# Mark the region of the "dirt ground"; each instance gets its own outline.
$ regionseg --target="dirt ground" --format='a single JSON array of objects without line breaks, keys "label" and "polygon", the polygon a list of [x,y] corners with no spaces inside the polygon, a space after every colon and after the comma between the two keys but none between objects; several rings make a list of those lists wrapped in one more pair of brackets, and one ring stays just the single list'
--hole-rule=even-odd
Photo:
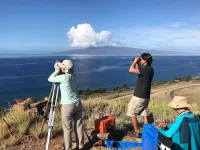
[{"label": "dirt ground", "polygon": [[[164,99],[166,98],[166,95],[172,96],[177,93],[185,96],[189,96],[193,98],[197,98],[193,96],[199,96],[200,92],[200,82],[198,81],[192,81],[186,82],[169,83],[162,85],[153,87],[152,90],[151,98],[155,98]],[[44,150],[45,148],[46,142],[46,138],[40,139],[38,139],[32,136],[26,135],[17,146],[6,148],[6,150]],[[51,141],[49,150],[61,150],[64,139],[63,140],[63,135],[58,135],[57,137],[52,140]],[[106,148],[102,146],[94,146],[88,142],[87,138],[85,138],[85,149],[88,150],[105,150]],[[75,143],[73,143],[73,148],[75,148]],[[90,134],[91,130],[86,131]],[[129,96],[133,93],[130,92],[130,95],[126,95]]]}]

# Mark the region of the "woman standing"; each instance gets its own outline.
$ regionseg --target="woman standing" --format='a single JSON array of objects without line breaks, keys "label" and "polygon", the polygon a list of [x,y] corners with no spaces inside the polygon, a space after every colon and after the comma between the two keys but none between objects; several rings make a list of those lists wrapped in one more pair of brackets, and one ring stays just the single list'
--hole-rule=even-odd
[{"label": "woman standing", "polygon": [[[72,120],[74,120],[74,127],[77,145],[79,149],[83,149],[84,145],[84,138],[82,120],[82,104],[77,93],[76,81],[76,77],[74,73],[74,68],[73,63],[69,60],[65,60],[61,63],[56,63],[54,66],[56,71],[52,73],[48,79],[49,82],[58,83],[60,83],[61,97],[61,108],[62,124],[64,132],[65,150],[71,150],[72,148]],[[64,74],[60,75],[60,72]]]}]

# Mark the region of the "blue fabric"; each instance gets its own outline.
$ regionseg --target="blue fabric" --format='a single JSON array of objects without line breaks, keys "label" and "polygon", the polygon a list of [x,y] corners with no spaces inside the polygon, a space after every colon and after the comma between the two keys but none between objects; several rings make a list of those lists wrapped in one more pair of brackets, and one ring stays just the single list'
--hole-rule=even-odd
[{"label": "blue fabric", "polygon": [[149,124],[145,124],[143,129],[142,136],[142,150],[155,150],[158,144],[158,131],[153,125]]},{"label": "blue fabric", "polygon": [[[165,136],[169,138],[172,138],[173,146],[174,149],[177,150],[187,150],[191,147],[192,150],[199,150],[200,148],[200,123],[199,121],[195,121],[196,120],[194,116],[191,112],[186,112],[188,113],[184,113],[178,116],[174,123],[172,124],[168,130],[159,129],[159,132]],[[189,124],[191,134],[189,143],[182,143],[181,140],[181,134],[184,134],[180,132],[181,125],[185,117],[189,118],[187,120]],[[193,120],[193,121],[189,121],[189,120]]]},{"label": "blue fabric", "polygon": [[189,143],[189,148],[191,148],[191,150],[200,150],[200,121],[198,117],[198,119],[196,118],[187,118],[187,123],[188,121],[191,133],[191,137],[190,135],[191,139],[190,144]]},{"label": "blue fabric", "polygon": [[118,149],[125,149],[132,148],[141,147],[142,145],[142,143],[138,142],[133,142],[119,141],[108,141],[108,139],[105,143],[107,148]]},{"label": "blue fabric", "polygon": [[180,139],[181,143],[190,143],[191,135],[191,131],[189,126],[188,119],[189,118],[185,117],[182,122],[180,128]]},{"label": "blue fabric", "polygon": [[107,147],[107,148],[118,149],[125,149],[138,147],[142,147],[142,150],[155,150],[158,144],[158,131],[154,126],[150,124],[145,124],[147,125],[144,125],[142,136],[142,143],[136,142],[131,142],[115,141],[106,141],[106,143],[105,143]]}]

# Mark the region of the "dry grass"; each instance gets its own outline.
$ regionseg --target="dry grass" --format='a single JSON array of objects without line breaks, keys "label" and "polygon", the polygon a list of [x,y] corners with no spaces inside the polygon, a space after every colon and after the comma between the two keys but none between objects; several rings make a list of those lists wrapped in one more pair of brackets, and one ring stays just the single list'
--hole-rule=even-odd
[{"label": "dry grass", "polygon": [[8,130],[7,132],[8,128],[8,127],[3,120],[0,120],[0,140],[6,137],[7,135]]},{"label": "dry grass", "polygon": [[[122,94],[121,96],[117,96],[117,94],[101,98],[89,99],[83,102],[86,112],[86,113],[91,124],[94,124],[94,120],[105,115],[113,115],[116,117],[116,121],[117,125],[122,126],[124,126],[124,124],[129,124],[131,119],[127,117],[126,114],[128,102],[130,101],[132,95],[128,94]],[[173,109],[168,106],[168,104],[171,100],[171,89],[163,94],[154,96],[151,100],[149,106],[149,111],[153,113],[155,121],[157,122],[161,122],[166,121],[172,122],[176,119],[177,115],[173,110]],[[200,86],[198,86],[191,88],[187,88],[180,90],[174,90],[174,95],[179,95],[186,96],[193,107],[191,109],[194,114],[200,114],[200,103],[199,99],[200,91]],[[139,120],[141,119],[140,117]]]},{"label": "dry grass", "polygon": [[176,90],[174,94],[176,95],[180,95],[184,96],[188,98],[188,102],[192,105],[191,111],[195,114],[200,114],[200,88],[198,85],[197,87],[193,87],[186,89]]},{"label": "dry grass", "polygon": [[8,124],[11,128],[9,130],[9,128],[3,120],[0,120],[0,137],[1,141],[0,146],[6,147],[9,146],[13,145],[18,144],[21,138],[27,133],[29,125],[30,125],[30,117],[28,112],[26,112],[20,108],[17,109],[9,112],[4,116],[4,118]]},{"label": "dry grass", "polygon": [[171,109],[173,108],[168,107],[169,100],[166,100],[161,102],[161,100],[159,99],[152,99],[150,102],[149,107],[149,111],[153,113],[154,119],[157,122],[162,122],[166,121],[173,122],[177,116],[177,114]]},{"label": "dry grass", "polygon": [[122,122],[124,122],[124,118],[126,120],[130,119],[126,116],[126,110],[129,99],[130,101],[131,96],[130,95],[128,96],[124,96],[112,99],[111,100],[109,96],[109,99],[95,98],[97,99],[89,99],[83,102],[84,107],[85,111],[86,114],[88,119],[92,126],[93,124],[94,126],[94,120],[107,115],[113,115],[116,117],[116,121],[117,125],[121,125]]},{"label": "dry grass", "polygon": [[[35,138],[39,138],[39,133],[40,135],[42,137],[46,137],[48,132],[48,120],[46,120],[45,125],[44,123],[43,129],[41,133],[41,135],[40,133],[42,125],[43,118],[38,118],[40,119],[35,120],[33,124],[32,124],[30,129],[29,130],[29,134],[33,135]],[[56,110],[54,122],[54,125],[52,135],[53,133],[52,138],[56,137],[56,135],[62,133],[62,123],[61,118],[60,105],[58,105],[58,108]]]},{"label": "dry grass", "polygon": [[[94,126],[94,120],[107,115],[114,115],[116,118],[116,123],[118,127],[122,127],[127,126],[131,124],[130,118],[126,115],[128,102],[130,101],[132,96],[132,92],[128,91],[129,92],[115,93],[111,93],[107,95],[101,96],[94,98],[90,98],[83,101],[84,108],[86,116],[87,122],[89,122],[91,126]],[[192,106],[191,110],[195,114],[200,114],[200,103],[199,99],[200,91],[200,86],[195,86],[188,88],[179,89],[179,85],[176,84],[177,89],[172,89],[169,87],[170,85],[163,87],[161,86],[153,90],[152,98],[149,105],[149,110],[153,113],[155,121],[160,122],[164,121],[168,121],[173,122],[178,115],[167,105],[171,100],[171,92],[174,95],[181,95],[187,97]],[[40,131],[42,118],[33,122],[31,126],[28,131],[29,123],[32,121],[28,113],[23,110],[19,109],[18,110],[9,112],[4,115],[5,119],[12,128],[8,130],[8,126],[0,119],[0,147],[6,147],[11,145],[18,144],[22,138],[27,132],[32,135],[38,137]],[[55,138],[58,134],[62,134],[62,123],[61,119],[60,106],[56,110],[53,133],[53,138]],[[47,123],[46,123],[43,130],[42,135],[45,136],[47,135]]]}]

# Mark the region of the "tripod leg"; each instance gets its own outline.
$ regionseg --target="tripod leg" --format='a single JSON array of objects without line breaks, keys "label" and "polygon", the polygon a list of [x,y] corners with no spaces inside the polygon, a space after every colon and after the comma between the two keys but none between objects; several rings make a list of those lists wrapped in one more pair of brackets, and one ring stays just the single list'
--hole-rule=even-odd
[{"label": "tripod leg", "polygon": [[[51,104],[50,112],[48,124],[48,133],[46,146],[46,150],[48,150],[50,140],[51,132],[53,128],[53,123],[55,114],[55,110],[57,109],[55,109],[57,104],[58,94],[59,86],[55,84],[54,85],[54,89],[55,89],[53,92]],[[55,90],[56,92],[56,96],[54,98]]]},{"label": "tripod leg", "polygon": [[51,133],[51,129],[48,129],[48,133],[46,146],[46,150],[50,149],[49,148],[50,137]]},{"label": "tripod leg", "polygon": [[92,141],[93,139],[92,135],[90,136],[89,136],[85,127],[84,119],[82,117],[82,123],[83,129],[87,138],[89,142],[89,143],[93,145]]},{"label": "tripod leg", "polygon": [[43,119],[42,125],[40,130],[39,137],[40,139],[42,131],[44,126],[44,124],[46,120],[47,119]]},{"label": "tripod leg", "polygon": [[88,134],[84,126],[83,125],[83,129],[86,135],[89,142],[91,142],[90,136]]},{"label": "tripod leg", "polygon": [[55,116],[56,108],[58,97],[58,93],[59,87],[57,86],[56,92],[55,103],[54,101],[54,106],[52,114],[52,124],[51,124],[53,128],[53,124]]},{"label": "tripod leg", "polygon": [[44,125],[44,124],[47,119],[48,113],[49,115],[50,107],[50,102],[52,98],[52,94],[54,90],[54,85],[52,85],[52,86],[49,97],[46,107],[45,113],[43,117],[43,120],[42,125],[40,130],[39,137],[39,139],[42,132]]}]

